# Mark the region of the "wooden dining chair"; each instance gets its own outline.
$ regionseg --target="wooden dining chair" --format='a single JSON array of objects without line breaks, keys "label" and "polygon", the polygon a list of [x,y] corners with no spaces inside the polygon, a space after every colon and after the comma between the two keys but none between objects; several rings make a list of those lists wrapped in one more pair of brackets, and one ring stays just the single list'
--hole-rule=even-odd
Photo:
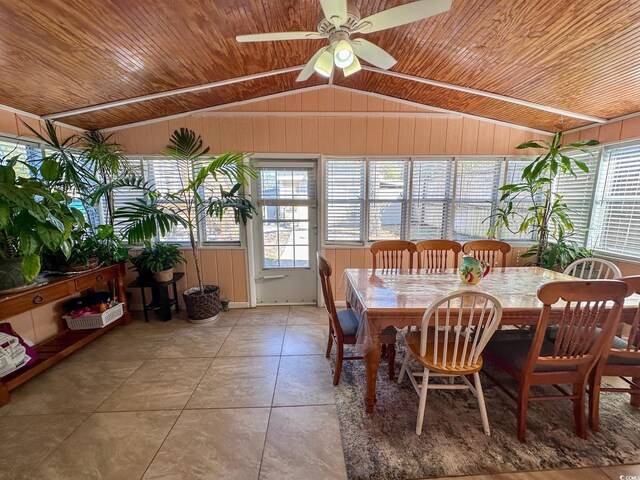
[{"label": "wooden dining chair", "polygon": [[566,268],[563,273],[582,279],[617,279],[622,276],[619,268],[613,263],[605,259],[591,258],[585,258],[574,261]]},{"label": "wooden dining chair", "polygon": [[[599,431],[599,414],[600,392],[607,392],[630,393],[632,405],[640,407],[640,306],[639,306],[626,339],[621,336],[614,336],[613,340],[600,358],[592,376],[589,389],[589,400],[590,426],[595,431]],[[629,285],[628,294],[640,294],[640,276],[632,276],[619,279]],[[602,386],[602,376],[616,376],[629,385],[629,387],[614,387]]]},{"label": "wooden dining chair", "polygon": [[450,256],[452,259],[452,267],[458,269],[458,258],[462,248],[461,244],[454,241],[438,239],[433,240],[424,240],[416,243],[417,261],[417,268],[432,269],[443,269],[447,268],[447,261]]},{"label": "wooden dining chair", "polygon": [[413,257],[416,250],[416,246],[413,242],[402,240],[388,240],[375,242],[371,245],[370,250],[373,256],[373,269],[381,268],[382,269],[398,269],[403,268],[404,263],[404,259],[408,254],[408,264],[409,268],[413,268]]},{"label": "wooden dining chair", "polygon": [[[428,390],[439,389],[455,390],[468,389],[477,397],[484,431],[486,435],[490,435],[490,430],[479,372],[483,365],[482,352],[499,325],[502,314],[501,303],[491,295],[480,292],[455,292],[440,299],[433,303],[423,315],[421,332],[410,332],[405,335],[406,352],[398,380],[399,385],[407,372],[410,380],[420,399],[416,427],[416,434],[421,436]],[[408,370],[408,362],[412,357],[423,367],[422,371],[414,372]],[[428,383],[432,377],[447,377],[454,380],[448,383]],[[473,385],[467,378],[468,374],[473,376]],[[423,377],[420,385],[417,381],[417,377]],[[463,383],[455,383],[457,377]]]},{"label": "wooden dining chair", "polygon": [[474,240],[465,243],[462,248],[463,253],[473,255],[477,260],[484,261],[492,267],[500,266],[501,267],[506,267],[507,258],[507,254],[511,251],[511,247],[508,243],[497,240]]},{"label": "wooden dining chair", "polygon": [[[361,360],[363,356],[344,356],[344,345],[355,345],[357,341],[357,333],[359,325],[359,320],[351,309],[336,311],[331,284],[332,268],[329,262],[321,253],[317,252],[318,269],[325,306],[329,320],[329,333],[326,355],[329,359],[334,342],[336,346],[336,365],[334,375],[333,384],[337,386],[340,378],[343,360]],[[380,342],[385,347],[388,364],[388,374],[390,379],[394,378],[395,347],[397,330],[392,326],[385,329],[380,338]]]},{"label": "wooden dining chair", "polygon": [[[525,442],[528,402],[566,399],[572,401],[577,435],[586,439],[585,416],[586,385],[592,371],[604,350],[612,340],[627,290],[627,284],[616,280],[602,280],[584,281],[578,280],[547,283],[539,288],[537,295],[543,306],[535,331],[503,330],[496,332],[486,349],[486,358],[518,380],[520,386],[517,398],[492,376],[487,375],[517,403],[517,434],[520,441]],[[555,395],[532,396],[530,390],[533,385],[553,385],[561,394]],[[548,338],[547,327],[551,324],[558,325],[553,338]],[[567,302],[554,310],[552,315],[552,306],[561,301]],[[573,387],[570,393],[559,385],[568,384]]]}]

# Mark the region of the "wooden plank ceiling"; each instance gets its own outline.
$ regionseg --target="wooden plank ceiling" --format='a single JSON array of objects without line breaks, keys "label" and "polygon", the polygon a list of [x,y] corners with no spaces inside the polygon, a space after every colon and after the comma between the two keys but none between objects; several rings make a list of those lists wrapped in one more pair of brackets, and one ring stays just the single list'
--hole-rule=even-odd
[{"label": "wooden plank ceiling", "polygon": [[[40,116],[304,64],[326,42],[322,40],[238,44],[234,38],[236,34],[296,30],[314,30],[320,8],[318,0],[0,0],[0,17],[4,26],[0,35],[0,103]],[[585,115],[610,119],[640,111],[640,3],[636,0],[453,0],[453,8],[444,15],[366,36],[399,59],[393,70],[409,75],[499,94]],[[489,98],[364,71],[345,79],[336,74],[335,84],[548,131],[579,127],[590,122]],[[291,73],[66,117],[65,122],[85,128],[112,127],[324,83],[317,75],[303,83],[295,83],[296,73]],[[407,0],[354,0],[365,16],[403,3]]]}]

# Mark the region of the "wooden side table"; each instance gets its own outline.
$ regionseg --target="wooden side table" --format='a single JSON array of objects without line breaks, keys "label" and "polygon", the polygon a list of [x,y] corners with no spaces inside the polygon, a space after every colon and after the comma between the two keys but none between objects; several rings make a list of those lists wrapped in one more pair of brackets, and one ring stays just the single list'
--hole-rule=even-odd
[{"label": "wooden side table", "polygon": [[[184,272],[175,272],[171,280],[164,282],[158,282],[154,280],[144,281],[139,278],[128,284],[127,288],[139,288],[141,292],[145,322],[148,322],[148,310],[156,311],[162,321],[167,321],[171,320],[171,307],[175,305],[175,311],[179,313],[179,301],[177,291],[177,282],[184,277]],[[145,288],[151,288],[152,292],[152,300],[150,304],[146,302]],[[171,285],[173,292],[173,299],[169,295],[169,288]]]}]

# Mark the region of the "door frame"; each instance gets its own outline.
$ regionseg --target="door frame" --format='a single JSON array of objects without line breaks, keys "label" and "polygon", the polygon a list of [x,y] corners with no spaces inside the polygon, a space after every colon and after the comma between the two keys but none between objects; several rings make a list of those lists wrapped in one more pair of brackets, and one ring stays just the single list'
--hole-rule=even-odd
[{"label": "door frame", "polygon": [[[287,153],[278,154],[274,153],[254,153],[245,162],[250,163],[253,161],[292,161],[296,160],[311,161],[315,161],[316,175],[316,197],[317,205],[316,209],[317,221],[317,234],[316,245],[319,250],[323,248],[324,230],[324,190],[323,186],[324,176],[324,165],[323,156],[319,154],[299,153],[301,154]],[[248,222],[245,230],[246,234],[249,300],[249,305],[251,309],[257,307],[257,290],[256,283],[255,252],[256,244],[254,237],[254,229],[253,222],[258,221],[256,217],[254,220]],[[320,284],[316,280],[316,305],[321,306],[322,293],[320,289]],[[244,187],[245,191],[250,197],[253,202],[257,192],[253,192],[251,184]]]}]

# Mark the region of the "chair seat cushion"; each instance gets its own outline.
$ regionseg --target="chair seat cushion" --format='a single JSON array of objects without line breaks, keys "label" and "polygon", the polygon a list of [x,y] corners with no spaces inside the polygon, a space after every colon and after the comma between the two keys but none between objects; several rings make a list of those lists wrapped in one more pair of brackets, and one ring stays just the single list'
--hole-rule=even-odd
[{"label": "chair seat cushion", "polygon": [[[486,348],[490,355],[508,364],[512,367],[519,371],[523,371],[526,360],[533,342],[534,334],[531,332],[524,332],[520,330],[504,330],[497,331],[487,345]],[[534,372],[570,371],[574,371],[578,368],[576,366],[536,365]],[[554,344],[545,339],[542,344],[540,356],[552,356]]]},{"label": "chair seat cushion", "polygon": [[[346,309],[344,310],[337,311],[338,320],[343,331],[343,336],[356,337],[358,329],[360,323],[358,319],[352,309]],[[391,326],[385,329],[382,333],[382,335],[395,335],[397,331],[396,331],[395,327]]]},{"label": "chair seat cushion", "polygon": [[[607,364],[614,365],[625,365],[640,366],[640,351],[632,357],[625,357],[617,356],[612,353],[607,359]],[[612,349],[626,350],[628,346],[628,342],[620,337],[615,336],[613,342]]]},{"label": "chair seat cushion", "polygon": [[437,373],[464,375],[468,375],[477,372],[482,368],[483,360],[481,354],[478,358],[476,363],[470,365],[467,363],[464,367],[460,366],[462,362],[463,347],[461,342],[456,353],[456,368],[452,367],[455,348],[454,342],[448,342],[446,364],[442,360],[442,355],[444,351],[444,339],[440,339],[438,343],[438,351],[434,362],[434,344],[433,339],[428,339],[426,352],[425,356],[420,356],[420,352],[421,332],[414,331],[408,333],[405,337],[405,342],[408,349],[416,360],[428,369]]}]

